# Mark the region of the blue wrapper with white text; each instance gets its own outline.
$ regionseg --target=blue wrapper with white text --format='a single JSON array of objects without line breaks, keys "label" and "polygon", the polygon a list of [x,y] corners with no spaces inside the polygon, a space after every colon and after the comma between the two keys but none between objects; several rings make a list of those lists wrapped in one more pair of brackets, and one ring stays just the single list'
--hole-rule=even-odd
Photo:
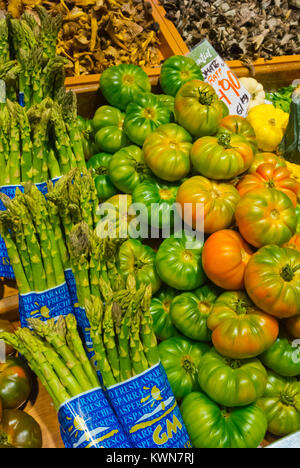
[{"label": "blue wrapper with white text", "polygon": [[108,398],[132,445],[137,448],[190,448],[191,444],[178,406],[169,383],[163,365],[159,364],[140,375],[127,381],[110,388],[107,391]]},{"label": "blue wrapper with white text", "polygon": [[132,447],[106,398],[104,392],[100,387],[89,392],[80,395],[68,401],[61,406],[58,413],[58,417],[61,428],[61,432],[64,443],[67,448],[133,448]]},{"label": "blue wrapper with white text", "polygon": [[68,288],[66,283],[63,284],[55,288],[41,292],[33,292],[23,295],[19,295],[19,307],[21,326],[24,327],[28,326],[27,321],[28,318],[37,318],[46,321],[52,318],[55,318],[62,315],[65,316],[74,312]]},{"label": "blue wrapper with white text", "polygon": [[[10,261],[5,244],[4,240],[0,235],[0,277],[10,279],[14,279],[15,277]],[[15,196],[17,188],[22,192],[24,192],[24,187],[21,185],[15,185],[11,186],[0,186],[0,192],[6,195],[12,200]],[[40,191],[44,195],[46,195],[48,191],[47,182],[35,184]],[[6,209],[1,200],[0,201],[0,210],[5,211]],[[59,177],[52,180],[53,184],[54,184],[61,178]]]}]

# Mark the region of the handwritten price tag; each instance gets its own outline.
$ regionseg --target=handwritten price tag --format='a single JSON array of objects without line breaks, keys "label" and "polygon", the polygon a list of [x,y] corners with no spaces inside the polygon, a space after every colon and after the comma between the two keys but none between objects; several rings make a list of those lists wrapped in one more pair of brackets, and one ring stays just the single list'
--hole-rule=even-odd
[{"label": "handwritten price tag", "polygon": [[238,115],[244,117],[248,114],[248,106],[250,99],[250,95],[246,89],[241,84],[236,76],[208,41],[204,40],[189,53],[188,56],[195,60],[200,67],[205,81],[213,87],[220,98],[228,108],[231,115]]}]

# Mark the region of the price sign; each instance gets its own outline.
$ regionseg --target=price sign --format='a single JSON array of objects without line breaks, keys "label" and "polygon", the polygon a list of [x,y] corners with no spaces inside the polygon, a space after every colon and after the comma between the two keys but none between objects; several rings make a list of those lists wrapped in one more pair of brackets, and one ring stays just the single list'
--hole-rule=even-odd
[{"label": "price sign", "polygon": [[244,117],[248,114],[248,106],[250,99],[250,95],[246,89],[241,84],[236,76],[208,41],[204,40],[189,53],[188,56],[196,61],[196,63],[200,66],[205,81],[213,87],[220,98],[228,108],[231,115],[238,115]]}]

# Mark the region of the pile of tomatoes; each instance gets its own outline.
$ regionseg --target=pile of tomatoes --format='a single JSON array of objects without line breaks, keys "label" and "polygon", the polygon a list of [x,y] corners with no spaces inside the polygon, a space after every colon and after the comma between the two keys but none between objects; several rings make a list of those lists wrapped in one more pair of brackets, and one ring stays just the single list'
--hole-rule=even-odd
[{"label": "pile of tomatoes", "polygon": [[[31,373],[25,361],[20,357],[15,356],[15,352],[10,346],[6,346],[5,353],[5,362],[0,363],[0,448],[42,448],[42,436],[40,427],[36,421],[28,414],[21,409],[29,399],[32,389]],[[0,332],[7,332],[12,333],[14,329],[11,323],[5,320],[0,320]],[[5,345],[1,342],[1,347]]]},{"label": "pile of tomatoes", "polygon": [[[145,240],[129,238],[119,250],[118,267],[124,277],[134,273],[138,283],[152,284],[154,295],[151,306],[155,331],[159,340],[160,356],[175,395],[181,405],[182,414],[194,448],[254,448],[260,445],[268,431],[278,438],[300,431],[300,252],[299,183],[294,179],[283,158],[274,153],[262,153],[253,128],[246,118],[231,116],[210,85],[203,82],[197,64],[186,57],[171,57],[162,67],[161,86],[166,95],[156,96],[150,92],[149,79],[138,67],[124,65],[107,70],[101,78],[101,90],[110,105],[100,108],[93,121],[98,154],[88,162],[98,176],[99,199],[109,207],[116,206],[125,197],[129,215],[126,219],[128,224],[135,218],[130,203],[141,203],[147,208],[141,223],[161,231],[167,220],[171,220],[173,233],[153,248]],[[174,203],[185,223],[194,230],[201,225],[204,231],[204,240],[191,234],[191,229],[177,233],[174,226]],[[117,229],[121,229],[124,223],[117,215]]]}]

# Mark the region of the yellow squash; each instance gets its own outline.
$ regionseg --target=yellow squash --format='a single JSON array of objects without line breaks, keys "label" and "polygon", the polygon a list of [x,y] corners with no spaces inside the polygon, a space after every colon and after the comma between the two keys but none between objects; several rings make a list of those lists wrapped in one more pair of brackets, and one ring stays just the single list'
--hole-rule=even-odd
[{"label": "yellow squash", "polygon": [[282,140],[289,121],[289,115],[280,109],[276,109],[273,105],[262,104],[264,105],[258,105],[251,109],[247,118],[248,122],[253,126],[257,139],[260,150],[267,152],[271,152],[275,151]]}]

